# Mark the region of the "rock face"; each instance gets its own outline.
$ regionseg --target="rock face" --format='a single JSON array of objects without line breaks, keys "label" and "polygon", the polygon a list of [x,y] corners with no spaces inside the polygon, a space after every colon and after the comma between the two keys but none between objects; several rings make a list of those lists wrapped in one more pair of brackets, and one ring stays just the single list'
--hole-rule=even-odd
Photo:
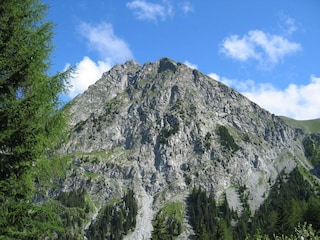
[{"label": "rock face", "polygon": [[165,58],[156,62],[140,65],[132,60],[122,65],[116,65],[84,93],[76,97],[67,107],[71,112],[69,136],[60,151],[65,155],[71,156],[74,167],[69,171],[67,179],[63,184],[64,191],[74,188],[85,187],[91,198],[95,200],[97,210],[106,202],[115,197],[120,197],[127,188],[134,189],[139,207],[136,229],[126,239],[147,239],[151,237],[153,213],[160,209],[166,202],[183,201],[195,185],[214,194],[220,200],[225,194],[231,207],[241,212],[241,205],[237,187],[246,186],[249,202],[252,210],[256,210],[267,196],[270,188],[281,171],[290,172],[297,164],[306,163],[301,142],[302,133],[290,127],[280,118],[271,114],[246,98],[239,93],[207,76],[182,64]]}]

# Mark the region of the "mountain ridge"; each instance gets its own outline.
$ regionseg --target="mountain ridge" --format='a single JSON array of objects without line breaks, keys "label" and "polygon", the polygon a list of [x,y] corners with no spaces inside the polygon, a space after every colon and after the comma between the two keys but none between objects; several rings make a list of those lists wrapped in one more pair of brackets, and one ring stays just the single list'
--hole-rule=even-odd
[{"label": "mountain ridge", "polygon": [[308,133],[316,133],[320,131],[320,118],[316,119],[302,120],[297,120],[287,117],[281,116],[281,118],[293,127],[302,129],[304,131]]},{"label": "mountain ridge", "polygon": [[[60,150],[61,155],[69,156],[74,166],[68,173],[66,180],[62,183],[63,191],[85,187],[91,199],[95,199],[95,208],[98,212],[111,199],[122,196],[126,189],[134,189],[139,208],[137,227],[126,239],[147,239],[151,237],[153,216],[166,204],[175,201],[184,202],[192,187],[196,186],[211,193],[219,200],[226,196],[230,207],[241,214],[243,204],[240,198],[239,187],[245,187],[251,211],[255,211],[263,203],[281,171],[289,174],[298,164],[311,170],[312,166],[305,157],[302,142],[304,135],[303,130],[289,126],[284,120],[263,109],[236,91],[196,70],[167,58],[163,58],[153,63],[146,63],[142,66],[134,61],[129,61],[121,65],[116,65],[85,92],[74,99],[66,108],[70,113],[70,132]],[[186,222],[184,222],[186,232],[193,232]],[[92,214],[93,223],[97,214]]]}]

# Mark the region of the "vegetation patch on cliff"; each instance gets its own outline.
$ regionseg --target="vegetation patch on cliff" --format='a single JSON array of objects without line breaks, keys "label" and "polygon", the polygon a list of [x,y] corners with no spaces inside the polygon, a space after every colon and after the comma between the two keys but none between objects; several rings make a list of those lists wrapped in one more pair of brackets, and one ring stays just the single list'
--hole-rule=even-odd
[{"label": "vegetation patch on cliff", "polygon": [[152,238],[153,240],[157,240],[164,239],[162,240],[172,239],[176,239],[176,237],[180,235],[183,230],[183,226],[184,208],[184,203],[180,202],[173,202],[166,204],[156,215],[154,220],[153,221],[153,227],[154,229],[152,233]]}]

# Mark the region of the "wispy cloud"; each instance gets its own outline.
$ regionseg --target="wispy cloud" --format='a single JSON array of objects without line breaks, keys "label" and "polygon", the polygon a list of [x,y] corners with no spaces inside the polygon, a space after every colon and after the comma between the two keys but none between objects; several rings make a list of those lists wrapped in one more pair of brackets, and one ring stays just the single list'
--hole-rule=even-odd
[{"label": "wispy cloud", "polygon": [[171,4],[167,1],[163,1],[160,3],[154,3],[144,0],[136,0],[129,2],[125,5],[129,8],[134,11],[134,13],[137,17],[138,19],[143,20],[153,21],[164,20],[169,16],[172,15],[172,8]]},{"label": "wispy cloud", "polygon": [[288,36],[292,35],[297,29],[296,23],[294,19],[290,17],[283,12],[280,12],[279,15],[280,22],[279,23],[279,27],[283,35]]},{"label": "wispy cloud", "polygon": [[124,40],[120,38],[114,33],[113,26],[109,23],[104,22],[97,25],[91,25],[87,23],[82,23],[79,27],[79,31],[82,37],[83,37],[87,40],[88,46],[90,49],[96,52],[101,56],[101,60],[97,61],[92,60],[90,57],[86,56],[79,62],[76,65],[75,74],[72,76],[71,83],[72,86],[68,94],[69,97],[72,98],[86,90],[88,86],[96,82],[101,77],[103,73],[109,70],[111,66],[117,63],[121,63],[134,57],[128,45]]},{"label": "wispy cloud", "polygon": [[127,43],[122,39],[115,35],[112,24],[103,22],[94,26],[87,23],[82,23],[79,28],[81,34],[88,42],[89,47],[93,50],[98,52],[102,58],[106,59],[107,58],[114,62],[122,62],[129,59],[133,59],[133,55]]},{"label": "wispy cloud", "polygon": [[210,73],[210,77],[238,90],[252,101],[271,112],[277,115],[286,116],[296,119],[302,120],[318,118],[320,117],[320,108],[318,107],[320,104],[320,78],[311,74],[309,83],[305,85],[290,84],[284,89],[278,89],[269,83],[261,84],[257,84],[252,80],[240,81],[236,79],[229,79],[225,77],[221,77],[215,73]]},{"label": "wispy cloud", "polygon": [[250,79],[243,81],[238,80],[236,79],[232,79],[222,76],[221,76],[216,73],[211,73],[207,75],[212,78],[214,78],[213,79],[223,83],[228,86],[234,88],[238,91],[243,92],[245,92],[252,89],[255,89],[255,85],[254,81]]},{"label": "wispy cloud", "polygon": [[257,60],[262,68],[268,68],[273,66],[278,63],[286,56],[295,53],[301,49],[301,45],[299,43],[293,42],[284,37],[280,35],[275,35],[258,30],[253,30],[248,32],[248,33],[241,37],[237,35],[232,35],[223,40],[221,45],[220,52],[224,54],[228,57],[241,61],[246,61],[252,59]]}]

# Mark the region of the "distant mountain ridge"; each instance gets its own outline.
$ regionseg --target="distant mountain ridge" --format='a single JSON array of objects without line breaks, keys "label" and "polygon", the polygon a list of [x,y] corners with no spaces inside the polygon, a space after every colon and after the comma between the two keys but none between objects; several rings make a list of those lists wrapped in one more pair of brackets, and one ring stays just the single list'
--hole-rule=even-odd
[{"label": "distant mountain ridge", "polygon": [[305,132],[310,133],[316,133],[320,131],[320,119],[302,120],[297,120],[286,117],[280,117],[284,120],[290,125],[293,127],[303,129]]},{"label": "distant mountain ridge", "polygon": [[[93,206],[86,229],[95,222],[99,211],[107,203],[114,199],[121,197],[131,188],[134,192],[138,206],[137,225],[125,239],[150,239],[153,228],[152,221],[160,210],[169,203],[178,202],[184,204],[188,195],[195,186],[213,194],[218,201],[226,197],[230,207],[241,214],[243,207],[240,197],[239,188],[246,189],[250,210],[255,211],[267,197],[272,186],[281,172],[289,173],[297,166],[303,166],[307,169],[313,169],[312,165],[306,158],[303,143],[306,134],[303,129],[292,126],[281,118],[270,113],[249,100],[238,92],[196,70],[167,58],[163,58],[158,61],[141,65],[131,60],[124,64],[115,66],[85,92],[77,97],[64,108],[70,112],[70,131],[60,150],[60,154],[69,157],[73,166],[68,170],[66,180],[61,183],[62,189],[53,193],[68,192],[77,189],[85,189]],[[193,234],[185,212],[184,231],[179,238],[184,239]]]}]

